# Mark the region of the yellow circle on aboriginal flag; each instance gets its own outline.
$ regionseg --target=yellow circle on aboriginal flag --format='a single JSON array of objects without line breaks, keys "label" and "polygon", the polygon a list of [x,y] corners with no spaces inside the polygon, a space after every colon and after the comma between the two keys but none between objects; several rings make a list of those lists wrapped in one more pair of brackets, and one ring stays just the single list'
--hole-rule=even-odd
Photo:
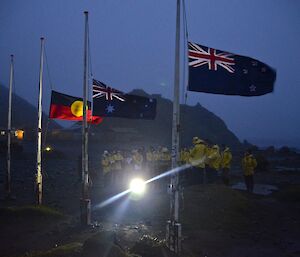
[{"label": "yellow circle on aboriginal flag", "polygon": [[72,103],[71,107],[71,111],[74,116],[78,117],[82,117],[83,115],[83,101],[76,101]]}]

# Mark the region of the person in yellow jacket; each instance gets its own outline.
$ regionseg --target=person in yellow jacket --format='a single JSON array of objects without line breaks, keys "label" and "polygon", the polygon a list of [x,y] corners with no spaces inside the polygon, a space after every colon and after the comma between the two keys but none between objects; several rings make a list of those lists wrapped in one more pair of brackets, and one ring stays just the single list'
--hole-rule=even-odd
[{"label": "person in yellow jacket", "polygon": [[154,160],[154,149],[152,146],[146,153],[146,159],[147,163],[152,163]]},{"label": "person in yellow jacket", "polygon": [[163,147],[161,151],[160,158],[161,161],[167,161],[165,162],[171,161],[171,155],[167,147]]},{"label": "person in yellow jacket", "polygon": [[219,170],[221,161],[221,157],[218,145],[213,145],[213,146],[210,151],[207,157],[209,161],[208,160],[209,166],[209,167],[215,170]]},{"label": "person in yellow jacket", "polygon": [[192,166],[192,168],[190,172],[190,174],[188,174],[188,183],[191,184],[197,184],[202,182],[203,183],[205,179],[204,177],[205,175],[204,168],[205,170],[206,153],[207,149],[204,141],[198,138],[199,137],[194,137],[193,140],[194,147],[190,150],[189,157],[189,162]]},{"label": "person in yellow jacket", "polygon": [[133,150],[132,160],[135,172],[136,171],[140,171],[142,169],[142,165],[144,160],[143,155],[137,150]]},{"label": "person in yellow jacket", "polygon": [[207,149],[205,145],[203,140],[199,139],[198,137],[194,137],[193,140],[194,147],[190,150],[189,157],[189,163],[193,166],[195,167],[204,168],[205,166],[206,157]]},{"label": "person in yellow jacket", "polygon": [[124,158],[122,154],[121,155],[121,151],[117,151],[113,156],[114,161],[114,165],[115,171],[114,169],[115,175],[115,184],[121,185],[122,184],[124,179],[124,175],[122,171],[122,169]]},{"label": "person in yellow jacket", "polygon": [[230,151],[229,147],[225,147],[221,155],[221,159],[222,177],[223,182],[225,185],[229,185],[229,174],[231,166],[232,156],[231,152]]},{"label": "person in yellow jacket", "polygon": [[152,155],[153,160],[154,162],[158,162],[159,160],[159,151],[154,149]]},{"label": "person in yellow jacket", "polygon": [[242,160],[242,165],[244,176],[246,187],[248,192],[253,192],[254,185],[254,181],[253,177],[254,175],[254,171],[257,165],[257,162],[255,158],[250,150],[249,150],[247,151],[246,151]]},{"label": "person in yellow jacket", "polygon": [[183,148],[180,153],[180,161],[182,165],[187,164],[189,161],[189,150],[187,148]]},{"label": "person in yellow jacket", "polygon": [[[207,143],[206,144],[206,155],[207,157],[211,155],[212,151],[212,145],[211,145]],[[210,160],[211,159],[207,158],[205,160],[205,167],[209,169],[210,167]]]},{"label": "person in yellow jacket", "polygon": [[208,182],[212,183],[216,181],[217,179],[217,174],[220,168],[221,158],[219,147],[218,145],[213,145],[211,148],[207,157],[208,161],[208,164],[209,168],[207,172]]},{"label": "person in yellow jacket", "polygon": [[[182,148],[180,152],[180,164],[183,165],[189,164],[189,149],[187,148]],[[188,181],[188,176],[190,173],[190,168],[186,167],[184,171],[179,174],[180,178],[181,185],[186,185]]]},{"label": "person in yellow jacket", "polygon": [[146,153],[146,167],[148,175],[148,176],[153,177],[155,176],[154,165],[154,149],[155,148],[151,147],[150,148]]},{"label": "person in yellow jacket", "polygon": [[103,175],[104,176],[105,186],[109,186],[111,182],[110,171],[111,173],[110,160],[110,159],[108,151],[104,151],[103,155],[102,156],[101,162]]},{"label": "person in yellow jacket", "polygon": [[118,151],[114,154],[115,168],[118,171],[122,170],[122,166],[124,158],[121,152],[122,151]]},{"label": "person in yellow jacket", "polygon": [[116,172],[116,163],[115,159],[116,151],[114,150],[110,152],[109,152],[108,156],[110,163],[110,176],[109,174],[110,179],[110,183],[111,185],[115,185],[116,183],[116,177],[117,179]]}]

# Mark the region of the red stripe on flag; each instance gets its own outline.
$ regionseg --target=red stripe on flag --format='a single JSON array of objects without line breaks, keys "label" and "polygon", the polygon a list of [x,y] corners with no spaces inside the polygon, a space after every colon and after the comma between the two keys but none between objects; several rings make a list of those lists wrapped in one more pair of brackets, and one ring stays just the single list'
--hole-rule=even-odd
[{"label": "red stripe on flag", "polygon": [[[81,121],[83,120],[82,116],[77,117],[71,112],[71,108],[68,106],[61,105],[51,104],[50,109],[50,113],[49,118],[54,119],[68,120],[75,121]],[[103,121],[103,117],[97,116],[92,116],[91,110],[87,110],[87,121],[93,124],[98,124],[102,122]]]}]

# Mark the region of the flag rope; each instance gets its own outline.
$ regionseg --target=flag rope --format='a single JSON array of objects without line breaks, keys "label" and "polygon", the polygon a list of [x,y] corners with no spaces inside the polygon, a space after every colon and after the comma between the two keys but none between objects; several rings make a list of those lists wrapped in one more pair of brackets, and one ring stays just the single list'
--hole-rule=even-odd
[{"label": "flag rope", "polygon": [[[187,67],[187,63],[188,45],[188,31],[186,13],[185,0],[182,0],[183,10],[183,29],[184,39],[183,37],[184,44],[183,51],[184,49],[183,62],[183,76],[182,96],[182,100],[181,100],[184,105],[188,104],[187,103],[187,96],[188,98],[187,90],[187,86],[188,84],[186,71]],[[182,110],[181,119],[183,122],[183,117],[185,116],[186,110],[185,106],[184,106],[183,106]],[[182,135],[183,129],[183,127],[180,128],[180,132]]]},{"label": "flag rope", "polygon": [[[90,41],[89,27],[89,23],[87,20],[87,44],[88,62],[87,68],[88,70],[88,90],[89,94],[88,95],[88,99],[91,103],[91,110],[93,114],[92,93],[91,81],[93,81],[93,72],[91,52]],[[91,126],[91,122],[88,122],[87,127],[88,125],[88,131],[89,131]],[[90,117],[90,121],[92,121],[92,114]]]},{"label": "flag rope", "polygon": [[53,86],[52,81],[50,74],[50,68],[49,70],[48,60],[46,52],[46,48],[45,46],[44,50],[46,65],[47,73],[50,86],[50,89],[53,90]]},{"label": "flag rope", "polygon": [[[46,45],[44,45],[44,51],[46,66],[47,72],[47,76],[51,91],[53,90],[53,86],[51,77],[50,72],[48,61],[47,55],[46,52]],[[45,129],[43,134],[42,145],[42,152],[44,148],[45,148],[47,140],[47,136],[50,120],[49,116],[48,116]],[[47,178],[48,176],[48,175],[47,171],[43,168],[43,173]]]},{"label": "flag rope", "polygon": [[187,89],[188,85],[188,76],[186,76],[186,71],[187,65],[186,67],[187,62],[187,58],[186,58],[188,54],[188,25],[186,13],[186,7],[185,0],[183,0],[183,13],[184,31],[184,67],[183,80],[184,86],[184,90],[183,94],[184,98],[184,104],[186,105],[187,103],[188,93]]},{"label": "flag rope", "polygon": [[[53,86],[51,77],[50,72],[48,61],[47,55],[46,52],[46,46],[44,46],[44,52],[46,65],[47,73],[51,92],[53,90]],[[46,144],[47,138],[48,129],[50,121],[49,116],[48,116],[46,124],[46,127],[44,132],[44,136],[42,144],[42,149],[44,149]]]}]

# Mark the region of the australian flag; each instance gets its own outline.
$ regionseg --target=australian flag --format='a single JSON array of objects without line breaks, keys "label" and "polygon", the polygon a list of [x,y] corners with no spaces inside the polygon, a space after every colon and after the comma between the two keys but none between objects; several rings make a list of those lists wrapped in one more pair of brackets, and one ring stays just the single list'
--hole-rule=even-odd
[{"label": "australian flag", "polygon": [[276,73],[274,69],[259,61],[248,57],[237,55],[197,44],[189,42],[188,44],[189,70],[189,77],[188,90],[191,91],[228,95],[253,96],[260,96],[272,92],[274,88],[274,83],[276,79]]},{"label": "australian flag", "polygon": [[93,115],[100,114],[104,117],[116,117],[136,119],[154,119],[156,115],[156,99],[149,98],[130,94],[126,94],[113,88],[112,88],[97,80],[93,80]]}]

